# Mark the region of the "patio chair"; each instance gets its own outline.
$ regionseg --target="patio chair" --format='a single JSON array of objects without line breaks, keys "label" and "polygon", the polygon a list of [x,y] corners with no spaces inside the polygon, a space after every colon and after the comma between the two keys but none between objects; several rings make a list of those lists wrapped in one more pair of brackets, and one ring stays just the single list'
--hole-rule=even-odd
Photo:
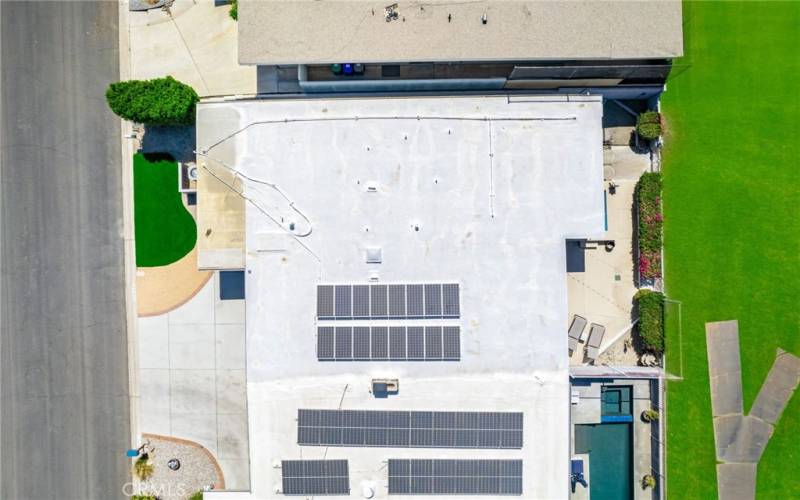
[{"label": "patio chair", "polygon": [[586,319],[578,315],[574,315],[573,319],[568,331],[569,351],[572,352],[576,349],[579,342],[582,336],[584,330],[587,323]]},{"label": "patio chair", "polygon": [[602,342],[604,336],[605,330],[604,326],[592,323],[590,327],[589,337],[587,342],[586,355],[589,360],[595,361],[599,354],[599,348]]},{"label": "patio chair", "polygon": [[580,458],[576,459],[571,459],[571,480],[572,492],[575,493],[575,487],[577,483],[581,484],[585,488],[589,487],[584,477],[584,460]]}]

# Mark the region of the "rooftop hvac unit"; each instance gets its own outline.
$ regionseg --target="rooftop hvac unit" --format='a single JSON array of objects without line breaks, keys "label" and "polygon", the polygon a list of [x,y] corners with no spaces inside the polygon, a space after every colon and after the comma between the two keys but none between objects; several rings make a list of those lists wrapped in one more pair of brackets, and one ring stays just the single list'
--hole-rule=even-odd
[{"label": "rooftop hvac unit", "polygon": [[389,395],[395,395],[399,393],[399,379],[372,379],[372,392],[374,396],[383,398]]},{"label": "rooftop hvac unit", "polygon": [[368,247],[366,250],[366,263],[371,264],[378,264],[382,263],[382,247]]}]

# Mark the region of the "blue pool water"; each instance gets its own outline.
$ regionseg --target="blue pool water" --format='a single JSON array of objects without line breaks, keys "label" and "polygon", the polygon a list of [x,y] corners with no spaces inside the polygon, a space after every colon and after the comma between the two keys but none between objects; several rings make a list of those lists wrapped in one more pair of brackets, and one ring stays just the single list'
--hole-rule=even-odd
[{"label": "blue pool water", "polygon": [[575,426],[575,454],[582,454],[587,453],[589,457],[589,474],[588,478],[591,500],[631,500],[633,496],[632,441],[632,423],[602,423],[600,424],[581,424]]}]

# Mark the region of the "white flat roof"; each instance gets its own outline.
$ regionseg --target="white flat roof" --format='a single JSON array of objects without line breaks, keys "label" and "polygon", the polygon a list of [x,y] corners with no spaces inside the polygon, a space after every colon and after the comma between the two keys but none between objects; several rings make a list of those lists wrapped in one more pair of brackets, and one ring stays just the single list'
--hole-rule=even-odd
[{"label": "white flat roof", "polygon": [[[681,2],[677,0],[610,1],[474,0],[441,0],[431,3],[402,1],[397,2],[397,19],[387,22],[384,10],[393,1],[353,0],[239,0],[239,63],[244,64],[309,64],[355,62],[509,61],[567,59],[618,59],[673,58],[681,56],[683,51]],[[486,14],[486,24],[481,23]]]},{"label": "white flat roof", "polygon": [[[199,105],[197,126],[210,128],[215,112],[238,113],[241,132],[224,141],[235,146],[235,166],[243,176],[246,196],[253,202],[246,205],[247,375],[252,497],[273,499],[281,474],[272,464],[284,459],[348,458],[352,494],[360,496],[362,485],[372,485],[378,498],[387,498],[386,460],[390,458],[515,458],[524,460],[523,498],[566,498],[568,494],[569,390],[566,329],[567,309],[564,238],[597,236],[603,232],[602,99],[594,96],[377,98],[206,103]],[[459,320],[412,320],[424,324],[447,322],[461,327],[461,361],[450,362],[318,362],[316,355],[316,285],[321,283],[368,284],[373,277],[383,283],[459,282],[461,314]],[[454,411],[524,411],[524,446],[522,450],[298,447],[296,414],[299,408]],[[400,394],[376,400],[369,392],[372,378],[399,378]],[[378,265],[365,263],[365,248],[381,246],[384,260]],[[197,144],[214,159],[216,146]]]}]

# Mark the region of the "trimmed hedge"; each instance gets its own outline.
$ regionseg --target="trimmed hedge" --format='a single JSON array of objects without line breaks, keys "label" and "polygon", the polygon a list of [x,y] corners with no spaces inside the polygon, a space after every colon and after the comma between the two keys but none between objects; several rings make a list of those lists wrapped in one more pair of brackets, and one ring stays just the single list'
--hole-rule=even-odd
[{"label": "trimmed hedge", "polygon": [[662,131],[660,114],[655,111],[646,111],[637,116],[637,123],[636,127],[637,133],[643,140],[655,140],[660,136]]},{"label": "trimmed hedge", "polygon": [[230,3],[231,7],[229,11],[229,16],[234,20],[238,20],[238,0],[230,0]]},{"label": "trimmed hedge", "polygon": [[188,125],[194,123],[195,115],[195,107],[200,98],[192,87],[169,77],[147,80],[134,80],[112,83],[106,91],[106,100],[114,113],[127,120],[148,125]]},{"label": "trimmed hedge", "polygon": [[639,315],[638,328],[639,336],[641,340],[643,348],[647,351],[659,355],[663,354],[665,345],[664,336],[664,297],[662,293],[644,289],[638,292],[635,297]]},{"label": "trimmed hedge", "polygon": [[639,272],[641,278],[652,279],[661,277],[661,258],[663,217],[661,210],[661,193],[662,187],[661,176],[660,172],[646,172],[641,176],[636,188],[636,196],[638,211]]}]

